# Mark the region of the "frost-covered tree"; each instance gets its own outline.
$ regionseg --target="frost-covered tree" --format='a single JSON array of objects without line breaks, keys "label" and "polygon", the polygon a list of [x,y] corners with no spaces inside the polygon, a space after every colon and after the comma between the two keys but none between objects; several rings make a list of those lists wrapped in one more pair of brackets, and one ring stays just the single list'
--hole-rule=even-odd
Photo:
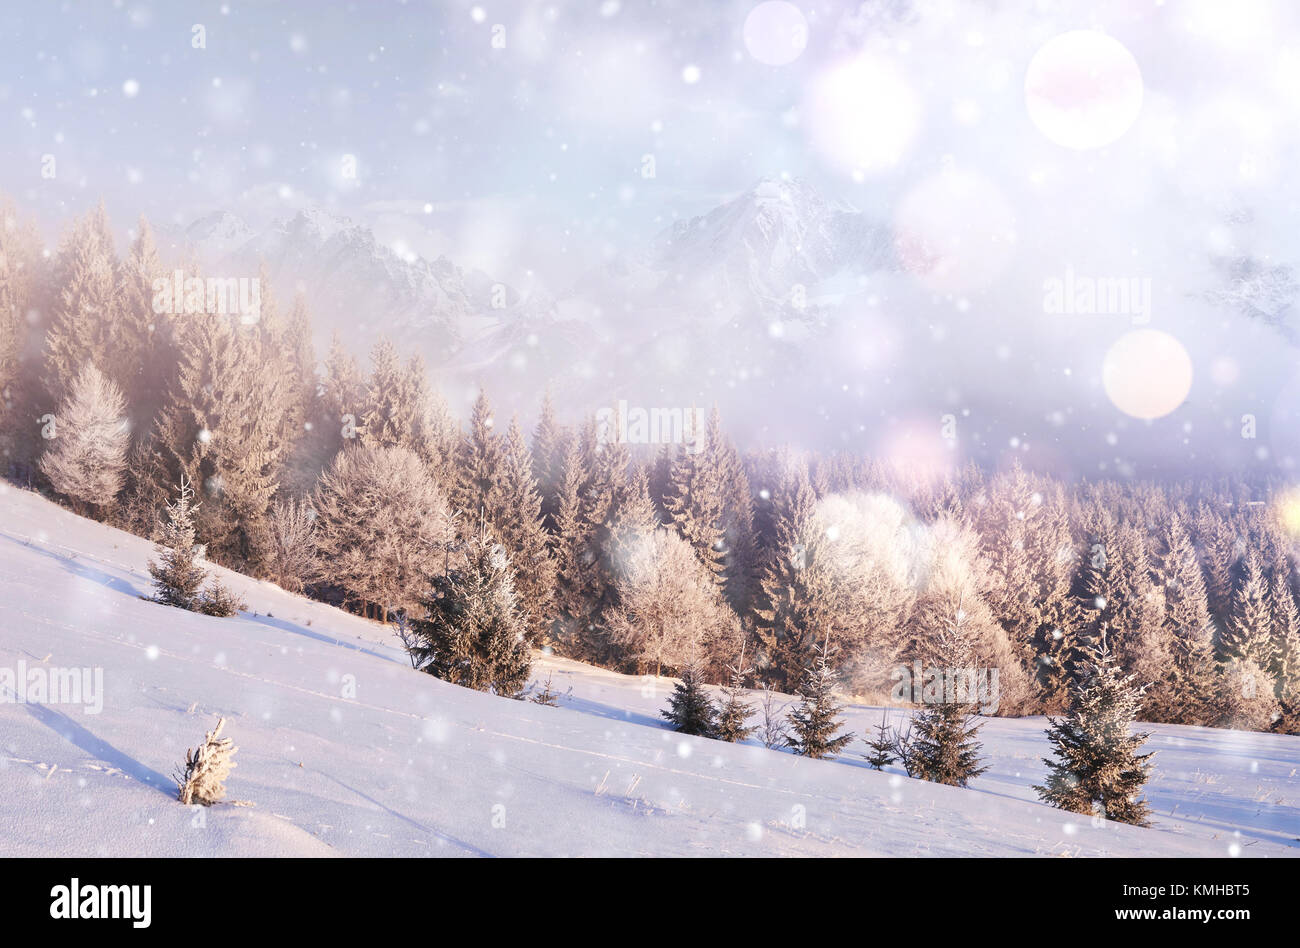
[{"label": "frost-covered tree", "polygon": [[56,295],[50,327],[46,335],[45,381],[47,390],[56,403],[63,400],[83,366],[89,363],[104,365],[109,361],[115,346],[114,337],[119,327],[118,308],[117,262],[112,233],[102,203],[83,219],[76,221],[60,245],[55,268]]},{"label": "frost-covered tree", "polygon": [[180,360],[157,425],[157,443],[173,477],[183,474],[202,492],[205,501],[198,521],[211,558],[240,569],[261,569],[269,544],[269,514],[288,448],[283,436],[283,420],[289,389],[275,350],[267,347],[259,330],[236,324],[234,317],[211,315],[183,322],[178,345]]},{"label": "frost-covered tree", "polygon": [[542,502],[542,511],[545,527],[552,532],[557,528],[555,519],[558,508],[559,490],[563,475],[563,462],[567,439],[566,433],[556,417],[549,389],[544,396],[537,424],[533,431],[532,443],[533,473]]},{"label": "frost-covered tree", "polygon": [[150,561],[147,566],[153,579],[155,602],[197,612],[214,617],[228,617],[247,607],[239,597],[215,578],[205,588],[201,588],[207,573],[199,563],[201,555],[197,546],[192,504],[193,492],[188,482],[182,476],[178,499],[167,506],[167,520],[159,526],[159,537],[155,550],[157,562]]},{"label": "frost-covered tree", "polygon": [[967,670],[985,670],[998,672],[997,694],[985,697],[991,712],[1014,716],[1025,712],[1033,699],[1033,684],[1004,627],[998,623],[987,601],[992,583],[986,558],[980,551],[978,538],[969,527],[944,517],[929,525],[917,546],[918,573],[922,577],[905,627],[906,635],[890,654],[892,658]]},{"label": "frost-covered tree", "polygon": [[482,522],[479,531],[467,539],[455,565],[445,572],[432,574],[429,590],[421,599],[422,616],[410,622],[414,639],[413,663],[422,671],[458,685],[510,697],[517,696],[527,683],[531,662],[524,617],[520,610],[508,554]]},{"label": "frost-covered tree", "polygon": [[[936,576],[940,592],[920,610],[930,634],[929,658],[953,679],[953,685],[935,694],[922,693],[923,706],[912,718],[907,770],[911,776],[952,786],[963,787],[987,769],[980,765],[981,745],[976,738],[979,727],[974,721],[974,709],[979,696],[975,687],[974,677],[988,653],[982,651],[987,636],[1003,632],[982,613],[973,589],[944,575]],[[1010,698],[1000,694],[983,697],[1001,702]],[[1003,651],[1004,659],[1014,661],[1008,648]],[[964,681],[958,682],[958,676],[967,676]]]},{"label": "frost-covered tree", "polygon": [[454,521],[443,494],[418,456],[407,448],[355,445],[340,452],[329,470],[323,474],[311,501],[316,512],[315,533],[322,580],[339,588],[364,607],[375,606],[375,616],[386,622],[388,611],[414,605],[431,573],[444,567],[454,544]]},{"label": "frost-covered tree", "polygon": [[270,547],[267,559],[267,572],[270,579],[285,590],[297,593],[318,574],[319,569],[314,532],[315,513],[308,500],[278,500],[273,507],[270,519]]},{"label": "frost-covered tree", "polygon": [[725,655],[734,655],[739,646],[740,633],[739,622],[723,600],[719,588],[685,542],[669,529],[659,528],[624,544],[616,581],[618,601],[603,617],[610,638],[642,668],[653,666],[657,675],[665,666],[679,670],[695,658],[720,668]]},{"label": "frost-covered tree", "polygon": [[555,532],[552,543],[556,564],[556,589],[557,633],[567,654],[586,660],[607,663],[618,660],[611,643],[601,627],[600,613],[609,601],[608,586],[595,527],[585,516],[586,506],[584,500],[591,475],[588,455],[580,438],[575,434],[568,436],[564,449],[556,501]]},{"label": "frost-covered tree", "polygon": [[481,389],[472,408],[469,429],[461,441],[457,457],[457,486],[453,495],[455,507],[465,516],[474,520],[499,506],[499,482],[503,454],[500,436],[496,433],[494,413],[485,392]]},{"label": "frost-covered tree", "polygon": [[92,364],[86,364],[73,381],[56,416],[55,435],[40,462],[41,469],[55,489],[78,503],[102,509],[112,505],[123,486],[130,438],[125,401],[118,387]]},{"label": "frost-covered tree", "polygon": [[1071,584],[1077,559],[1071,536],[1067,504],[1063,489],[1027,473],[1018,463],[991,479],[975,507],[975,519],[988,565],[988,588],[984,594],[1009,639],[1022,666],[1036,684],[1040,700],[1048,704],[1064,704],[1075,647],[1076,607],[1071,596]]},{"label": "frost-covered tree", "polygon": [[155,280],[171,278],[159,256],[151,227],[142,215],[138,221],[137,234],[119,268],[117,279],[117,318],[111,345],[110,360],[99,368],[122,389],[128,404],[134,438],[138,442],[146,437],[153,419],[161,407],[175,356],[172,344],[175,314],[154,311]]},{"label": "frost-covered tree", "polygon": [[1214,649],[1214,633],[1200,558],[1180,516],[1175,512],[1163,527],[1159,554],[1156,558],[1156,574],[1165,599],[1164,621],[1170,640],[1173,662],[1168,674],[1155,689],[1147,715],[1152,720],[1199,725],[1208,723],[1218,683]]},{"label": "frost-covered tree", "polygon": [[714,738],[718,737],[718,712],[705,687],[700,671],[693,662],[688,662],[682,671],[680,682],[676,682],[669,697],[669,707],[660,713],[672,725],[674,730],[684,734]]},{"label": "frost-covered tree", "polygon": [[533,474],[532,457],[518,425],[513,419],[500,446],[500,460],[496,487],[489,499],[491,506],[486,512],[488,523],[508,551],[515,569],[516,588],[527,611],[526,621],[530,643],[544,644],[548,641],[555,616],[554,604],[556,571],[542,520],[541,500]]},{"label": "frost-covered tree", "polygon": [[725,485],[720,445],[708,444],[707,432],[691,431],[688,436],[692,441],[689,450],[680,450],[672,464],[668,492],[664,501],[671,523],[715,579],[721,584],[725,569],[727,556],[724,519]]},{"label": "frost-covered tree", "polygon": [[1268,730],[1281,714],[1274,679],[1252,658],[1232,657],[1219,668],[1219,684],[1209,722],[1211,726],[1241,730]]},{"label": "frost-covered tree", "polygon": [[781,473],[781,484],[773,494],[773,534],[760,582],[760,593],[755,610],[757,630],[763,653],[760,664],[766,677],[776,685],[794,689],[811,659],[816,635],[828,623],[832,601],[832,591],[826,587],[823,574],[811,568],[817,549],[813,523],[816,501],[804,467],[797,466]]},{"label": "frost-covered tree", "polygon": [[1098,814],[1112,820],[1143,826],[1149,825],[1149,807],[1139,796],[1151,770],[1150,753],[1138,753],[1149,735],[1131,731],[1142,702],[1142,688],[1134,684],[1134,675],[1123,675],[1103,639],[1086,663],[1073,690],[1070,710],[1064,718],[1049,718],[1048,737],[1054,748],[1055,759],[1043,759],[1049,768],[1046,784],[1034,788],[1045,802],[1062,809],[1084,814]]},{"label": "frost-covered tree", "polygon": [[1274,658],[1274,647],[1272,639],[1273,618],[1268,596],[1268,586],[1258,556],[1253,552],[1246,557],[1244,573],[1232,600],[1232,609],[1220,641],[1220,655],[1225,660],[1239,659],[1253,662],[1262,669],[1270,669]]},{"label": "frost-covered tree", "polygon": [[206,571],[199,564],[192,504],[193,491],[187,479],[182,477],[177,500],[167,505],[166,519],[160,526],[156,550],[157,562],[149,562],[148,568],[153,580],[155,601],[187,610],[195,610]]},{"label": "frost-covered tree", "polygon": [[799,691],[799,703],[788,715],[787,745],[797,754],[816,759],[833,757],[853,740],[853,733],[839,734],[843,726],[842,710],[833,693],[838,678],[829,657],[836,651],[835,647],[825,643],[814,647],[815,658],[806,670],[804,680]]},{"label": "frost-covered tree", "polygon": [[214,729],[206,733],[204,742],[196,748],[187,752],[185,764],[175,775],[178,787],[178,799],[181,804],[210,806],[224,799],[226,790],[224,784],[229,775],[230,770],[237,766],[232,758],[238,749],[231,739],[220,737],[226,720],[220,717]]},{"label": "frost-covered tree", "polygon": [[754,709],[744,685],[745,677],[753,672],[745,666],[743,645],[740,658],[736,664],[730,667],[731,674],[727,685],[723,689],[722,700],[718,708],[717,735],[720,740],[736,743],[746,740],[759,729],[756,725],[748,724]]}]

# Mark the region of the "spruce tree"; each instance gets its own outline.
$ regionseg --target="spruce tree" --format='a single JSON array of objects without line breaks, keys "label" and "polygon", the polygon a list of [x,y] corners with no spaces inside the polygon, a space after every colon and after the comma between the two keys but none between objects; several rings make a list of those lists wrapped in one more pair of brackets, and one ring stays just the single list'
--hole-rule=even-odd
[{"label": "spruce tree", "polygon": [[1048,738],[1054,747],[1055,759],[1044,759],[1049,771],[1046,785],[1034,787],[1042,800],[1059,808],[1082,814],[1099,814],[1109,819],[1141,826],[1149,825],[1149,807],[1139,796],[1149,776],[1151,754],[1137,753],[1149,735],[1131,732],[1131,726],[1141,707],[1143,690],[1133,684],[1134,675],[1123,676],[1104,639],[1088,659],[1073,690],[1070,710],[1064,718],[1049,718]]},{"label": "spruce tree", "polygon": [[703,432],[692,432],[694,440],[689,450],[681,450],[672,466],[669,492],[665,503],[671,522],[721,585],[725,569],[727,552],[724,519],[725,482],[721,456],[722,446],[709,441],[707,436],[715,433],[712,423],[707,435]]},{"label": "spruce tree", "polygon": [[[950,786],[965,787],[969,781],[987,770],[979,764],[981,744],[975,739],[980,726],[974,723],[974,681],[963,684],[953,681],[939,689],[922,688],[922,709],[913,715],[906,762],[909,775]],[[929,629],[931,640],[926,648],[936,664],[950,675],[973,674],[976,667],[982,664],[980,646],[989,626],[997,626],[983,614],[982,604],[963,587],[950,588],[949,594],[928,603],[921,609],[923,627]],[[940,587],[949,586],[941,570],[931,581]],[[999,693],[998,702],[1005,700]]]},{"label": "spruce tree", "polygon": [[1273,617],[1269,601],[1267,584],[1257,555],[1252,552],[1247,556],[1244,572],[1232,600],[1232,610],[1220,641],[1220,654],[1224,660],[1239,659],[1252,662],[1262,669],[1268,669],[1273,665],[1274,647],[1272,639]]},{"label": "spruce tree", "polygon": [[517,589],[525,608],[529,642],[540,645],[547,643],[554,618],[556,568],[542,523],[541,503],[532,469],[532,457],[517,422],[512,420],[500,449],[501,462],[497,477],[497,486],[488,499],[492,504],[487,514],[488,523],[506,548],[515,567]]},{"label": "spruce tree", "polygon": [[120,387],[128,405],[134,442],[138,444],[147,437],[150,426],[164,400],[175,356],[172,346],[173,314],[154,312],[155,280],[170,278],[160,259],[150,226],[145,218],[141,216],[136,237],[121,265],[118,280],[118,323],[112,345],[111,360],[100,368]]},{"label": "spruce tree", "polygon": [[792,690],[796,688],[813,656],[815,631],[827,622],[830,592],[814,569],[817,546],[812,527],[815,499],[805,471],[801,468],[786,475],[773,501],[776,508],[774,533],[762,579],[760,604],[755,610],[758,634],[764,653],[760,666],[764,669],[764,675],[776,685]]},{"label": "spruce tree", "polygon": [[841,715],[842,710],[832,693],[837,677],[829,657],[837,650],[828,644],[814,646],[815,659],[805,670],[804,680],[799,691],[799,704],[788,715],[787,745],[797,754],[816,759],[833,757],[853,740],[853,733],[837,734],[843,725]]},{"label": "spruce tree", "polygon": [[697,666],[692,662],[683,669],[680,681],[676,682],[669,698],[669,707],[660,714],[672,724],[675,731],[686,734],[711,738],[718,737],[717,723],[718,712],[708,694]]},{"label": "spruce tree", "polygon": [[971,779],[987,770],[979,764],[982,745],[975,739],[980,725],[974,724],[970,706],[957,701],[944,700],[933,704],[926,704],[912,719],[913,738],[912,745],[913,775],[922,779],[951,786],[966,787]]},{"label": "spruce tree", "polygon": [[185,323],[179,346],[180,364],[157,425],[158,446],[174,477],[183,474],[204,493],[205,501],[198,521],[212,559],[238,568],[258,570],[269,550],[269,509],[278,486],[287,447],[283,439],[282,419],[288,407],[286,381],[272,351],[268,351],[256,329],[236,325],[231,316],[211,315]]},{"label": "spruce tree", "polygon": [[566,439],[564,430],[556,418],[549,389],[544,396],[539,419],[533,433],[532,448],[533,472],[542,501],[542,512],[545,527],[550,531],[555,532]]},{"label": "spruce tree", "polygon": [[457,481],[453,504],[468,518],[474,521],[499,503],[498,484],[502,459],[500,437],[496,434],[494,414],[485,392],[481,388],[472,409],[469,430],[461,440],[457,458]]},{"label": "spruce tree", "polygon": [[1201,563],[1194,545],[1177,513],[1171,516],[1162,533],[1162,553],[1158,558],[1157,573],[1165,598],[1164,621],[1172,642],[1173,660],[1172,674],[1167,687],[1162,689],[1166,706],[1159,715],[1163,720],[1192,725],[1208,724],[1218,683],[1213,644],[1214,635]]},{"label": "spruce tree", "polygon": [[864,739],[871,752],[863,756],[874,770],[880,770],[896,761],[896,737],[889,728],[887,721],[883,720],[875,726],[875,739]]},{"label": "spruce tree", "polygon": [[363,418],[366,398],[365,384],[355,358],[336,331],[333,336],[325,362],[325,376],[320,386],[319,415],[317,422],[328,436],[323,454],[328,463],[348,443],[353,442],[364,428]]},{"label": "spruce tree", "polygon": [[166,520],[160,527],[156,553],[159,562],[149,562],[148,568],[154,582],[154,601],[187,610],[196,610],[206,571],[197,563],[198,555],[195,544],[196,532],[193,517],[193,491],[187,479],[182,477],[177,501],[167,504]]},{"label": "spruce tree", "polygon": [[412,447],[414,435],[412,406],[408,402],[408,393],[396,348],[390,340],[382,338],[373,346],[371,354],[372,369],[366,384],[364,400],[360,419],[362,440],[368,447]]},{"label": "spruce tree", "polygon": [[525,637],[526,625],[518,603],[513,574],[506,551],[482,522],[478,531],[466,540],[457,564],[445,573],[432,575],[429,592],[420,600],[425,614],[410,623],[414,642],[412,663],[425,672],[455,684],[508,697],[518,696],[527,682],[531,666],[531,654]]},{"label": "spruce tree", "polygon": [[744,667],[744,651],[743,646],[740,659],[736,665],[730,667],[731,674],[728,685],[723,689],[723,700],[719,708],[717,723],[717,735],[720,740],[734,743],[744,741],[757,731],[758,727],[748,723],[754,711],[753,704],[749,701],[744,684],[744,678],[753,671]]},{"label": "spruce tree", "polygon": [[579,437],[572,433],[566,443],[557,500],[556,529],[553,544],[556,562],[556,602],[561,636],[567,655],[599,662],[608,658],[607,643],[603,636],[591,635],[602,604],[605,587],[600,572],[594,527],[584,516],[584,499],[590,475],[590,469]]},{"label": "spruce tree", "polygon": [[87,364],[74,380],[57,414],[56,434],[39,465],[57,492],[73,499],[77,503],[102,509],[112,505],[123,486],[130,437],[124,398],[116,385],[99,372],[93,364]]},{"label": "spruce tree", "polygon": [[116,255],[105,209],[102,203],[85,218],[75,223],[60,248],[55,270],[57,292],[51,324],[46,336],[46,385],[48,393],[56,403],[62,401],[83,365],[89,363],[106,364],[113,354],[119,302]]}]

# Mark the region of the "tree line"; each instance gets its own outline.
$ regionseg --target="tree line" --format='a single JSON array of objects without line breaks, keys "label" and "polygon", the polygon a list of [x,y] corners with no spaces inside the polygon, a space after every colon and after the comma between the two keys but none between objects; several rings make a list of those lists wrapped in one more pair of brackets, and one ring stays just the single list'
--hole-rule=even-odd
[{"label": "tree line", "polygon": [[632,449],[592,415],[566,425],[546,398],[528,432],[515,416],[503,421],[481,392],[465,427],[452,417],[421,360],[380,339],[363,368],[351,346],[337,335],[319,363],[306,302],[276,300],[263,272],[260,318],[250,326],[229,315],[154,312],[153,283],[170,276],[143,218],[120,257],[103,206],[74,222],[52,254],[9,203],[0,202],[0,456],[9,479],[47,491],[86,515],[158,540],[182,485],[192,485],[198,503],[185,509],[207,559],[397,625],[418,667],[473,687],[514,694],[527,681],[529,648],[541,648],[624,672],[698,675],[701,681],[729,684],[747,654],[752,681],[790,692],[804,688],[822,647],[836,651],[839,686],[865,698],[884,700],[899,665],[947,661],[943,638],[960,627],[964,662],[1000,671],[1000,714],[1063,713],[1096,642],[1107,642],[1118,671],[1146,690],[1140,717],[1150,721],[1300,732],[1300,580],[1283,483],[1064,481],[1022,469],[925,474],[847,452],[743,451],[730,440],[716,409],[692,444]]}]

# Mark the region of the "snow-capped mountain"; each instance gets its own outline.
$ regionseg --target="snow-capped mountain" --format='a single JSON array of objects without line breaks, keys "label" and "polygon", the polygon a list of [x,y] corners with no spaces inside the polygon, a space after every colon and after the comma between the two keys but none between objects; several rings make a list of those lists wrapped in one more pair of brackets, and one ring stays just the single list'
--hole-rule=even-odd
[{"label": "snow-capped mountain", "polygon": [[458,403],[461,393],[481,383],[523,405],[534,404],[548,386],[560,401],[582,409],[619,397],[717,398],[700,390],[701,378],[781,377],[811,356],[790,347],[823,331],[834,308],[872,272],[893,266],[889,230],[846,204],[827,200],[806,182],[765,178],[743,193],[697,217],[675,222],[641,248],[593,269],[557,298],[527,298],[481,271],[462,268],[444,256],[432,261],[381,244],[369,227],[320,209],[303,210],[259,230],[228,211],[195,220],[183,237],[209,269],[254,272],[262,264],[283,301],[299,290],[305,293],[322,349],[336,330],[362,356],[382,333],[424,356]]},{"label": "snow-capped mountain", "polygon": [[377,240],[371,228],[316,208],[300,211],[257,232],[237,216],[222,212],[198,220],[186,230],[185,238],[209,267],[219,271],[256,272],[263,264],[276,292],[286,301],[297,291],[305,294],[321,343],[337,332],[363,354],[381,334],[421,351],[432,363],[442,363],[456,355],[465,341],[498,324],[509,309],[520,302],[517,291],[479,271],[463,269],[443,256],[431,261],[413,254],[403,255]]}]

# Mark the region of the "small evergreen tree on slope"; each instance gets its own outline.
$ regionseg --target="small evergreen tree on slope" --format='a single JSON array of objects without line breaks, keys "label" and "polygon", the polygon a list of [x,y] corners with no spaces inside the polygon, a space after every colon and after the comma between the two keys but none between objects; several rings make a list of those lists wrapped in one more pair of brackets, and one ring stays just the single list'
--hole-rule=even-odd
[{"label": "small evergreen tree on slope", "polygon": [[675,731],[686,734],[714,738],[718,736],[717,725],[718,712],[707,693],[696,663],[692,662],[685,667],[669,698],[669,707],[660,714],[672,724]]},{"label": "small evergreen tree on slope", "polygon": [[788,716],[789,733],[785,741],[798,754],[816,759],[832,757],[853,740],[853,733],[838,735],[842,726],[841,709],[832,692],[838,677],[829,659],[836,649],[828,644],[814,646],[815,658],[806,671],[799,695],[800,703]]},{"label": "small evergreen tree on slope", "polygon": [[757,729],[757,725],[747,724],[753,712],[752,703],[748,700],[744,686],[744,678],[753,671],[744,667],[744,650],[743,645],[739,662],[730,668],[731,677],[723,692],[724,697],[719,712],[717,729],[719,739],[733,743],[747,740]]},{"label": "small evergreen tree on slope", "polygon": [[1143,690],[1133,685],[1133,676],[1122,675],[1103,639],[1085,664],[1082,676],[1072,689],[1070,710],[1065,718],[1049,718],[1048,738],[1054,746],[1055,760],[1043,759],[1050,771],[1045,785],[1034,787],[1042,800],[1059,808],[1082,814],[1098,813],[1108,819],[1140,826],[1149,826],[1149,807],[1139,796],[1151,770],[1150,755],[1137,753],[1149,735],[1130,732],[1132,723],[1142,704]]}]

